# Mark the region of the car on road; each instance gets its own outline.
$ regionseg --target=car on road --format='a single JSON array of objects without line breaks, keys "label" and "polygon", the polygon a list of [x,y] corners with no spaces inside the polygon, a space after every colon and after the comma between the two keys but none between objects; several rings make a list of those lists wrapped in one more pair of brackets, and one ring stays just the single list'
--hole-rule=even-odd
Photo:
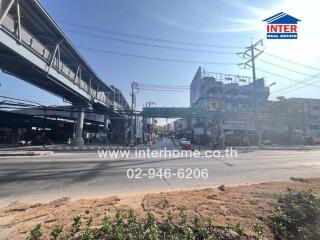
[{"label": "car on road", "polygon": [[179,141],[179,144],[181,147],[182,143],[182,142],[187,141],[189,141],[185,138],[181,138]]},{"label": "car on road", "polygon": [[190,141],[184,140],[186,141],[181,141],[180,144],[183,150],[192,150],[192,145]]}]

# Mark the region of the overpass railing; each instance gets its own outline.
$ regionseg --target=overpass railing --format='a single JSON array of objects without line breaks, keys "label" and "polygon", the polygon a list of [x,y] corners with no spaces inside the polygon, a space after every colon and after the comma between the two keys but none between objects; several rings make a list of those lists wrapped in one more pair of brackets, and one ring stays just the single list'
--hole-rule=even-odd
[{"label": "overpass railing", "polygon": [[76,72],[71,69],[67,64],[60,60],[60,52],[59,45],[57,45],[54,51],[51,51],[45,46],[34,36],[29,32],[22,26],[20,26],[19,33],[17,33],[16,24],[14,19],[8,13],[3,20],[1,24],[6,31],[17,40],[19,40],[22,44],[47,63],[50,69],[51,67],[54,68],[76,85],[81,89],[88,93],[91,97],[98,100],[102,102],[108,106],[112,105],[110,100],[105,96],[104,92],[100,92],[95,90],[96,89],[91,88],[91,84],[86,83],[91,81],[91,80],[87,78],[87,82],[81,77],[81,70],[79,66]]}]

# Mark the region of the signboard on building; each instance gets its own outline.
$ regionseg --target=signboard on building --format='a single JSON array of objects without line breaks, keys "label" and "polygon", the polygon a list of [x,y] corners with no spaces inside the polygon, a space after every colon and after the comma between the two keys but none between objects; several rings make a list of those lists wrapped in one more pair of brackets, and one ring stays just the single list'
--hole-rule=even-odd
[{"label": "signboard on building", "polygon": [[217,109],[219,105],[217,101],[213,100],[208,100],[207,107],[209,110],[217,110]]},{"label": "signboard on building", "polygon": [[225,121],[223,125],[223,128],[227,130],[247,130],[252,131],[250,130],[255,130],[255,123],[253,122],[234,121]]}]

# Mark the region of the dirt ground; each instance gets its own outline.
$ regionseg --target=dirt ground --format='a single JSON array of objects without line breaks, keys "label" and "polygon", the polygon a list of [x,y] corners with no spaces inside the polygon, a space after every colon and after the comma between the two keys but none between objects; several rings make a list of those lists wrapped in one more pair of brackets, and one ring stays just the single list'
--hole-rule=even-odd
[{"label": "dirt ground", "polygon": [[[155,212],[158,216],[160,220],[164,218],[169,209],[173,210],[174,215],[179,213],[180,209],[185,208],[192,215],[197,213],[203,216],[210,216],[213,220],[214,226],[224,226],[226,221],[233,223],[240,221],[245,228],[247,233],[254,235],[252,225],[257,221],[267,226],[268,224],[268,217],[271,213],[273,208],[277,205],[277,198],[278,194],[286,193],[288,187],[297,190],[304,190],[311,189],[318,195],[320,195],[320,178],[315,178],[311,179],[293,179],[287,182],[279,182],[265,183],[243,186],[223,186],[218,189],[214,188],[209,188],[194,190],[163,192],[155,194],[139,194],[127,196],[117,196],[95,199],[83,199],[72,201],[68,198],[59,199],[46,203],[41,203],[29,204],[16,202],[0,209],[0,239],[25,239],[28,231],[34,227],[37,223],[42,223],[44,236],[48,236],[48,234],[57,223],[66,226],[70,226],[73,218],[77,215],[81,214],[84,219],[88,219],[91,215],[94,219],[93,226],[96,227],[100,226],[105,211],[113,217],[117,209],[122,209],[127,212],[131,207],[141,216],[145,216],[146,212],[151,211]],[[270,229],[266,227],[268,239],[273,239]]]}]

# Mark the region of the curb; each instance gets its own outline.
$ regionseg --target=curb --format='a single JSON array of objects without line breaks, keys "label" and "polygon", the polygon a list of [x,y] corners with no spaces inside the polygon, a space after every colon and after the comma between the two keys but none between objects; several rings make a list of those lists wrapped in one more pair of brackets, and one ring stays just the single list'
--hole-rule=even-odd
[{"label": "curb", "polygon": [[49,156],[54,155],[54,152],[52,151],[27,151],[23,152],[0,152],[0,157],[9,156]]}]

